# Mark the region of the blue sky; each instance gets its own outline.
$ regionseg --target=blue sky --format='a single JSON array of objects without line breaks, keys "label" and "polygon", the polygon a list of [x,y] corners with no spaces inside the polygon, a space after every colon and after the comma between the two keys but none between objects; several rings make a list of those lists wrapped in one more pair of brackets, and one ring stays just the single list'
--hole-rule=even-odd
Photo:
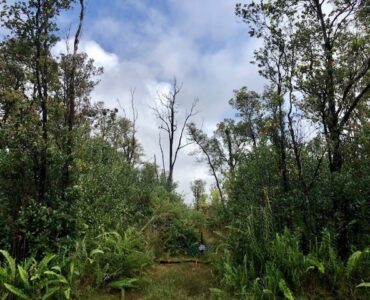
[{"label": "blue sky", "polygon": [[[85,23],[85,33],[104,45],[108,51],[119,52],[119,54],[129,56],[134,55],[139,45],[129,43],[132,36],[139,37],[145,40],[149,39],[151,41],[161,38],[161,36],[154,36],[150,29],[154,29],[158,32],[170,34],[175,32],[184,36],[188,35],[195,39],[198,47],[203,51],[215,51],[223,47],[223,43],[238,43],[242,37],[247,38],[245,26],[240,26],[238,30],[231,30],[227,33],[229,38],[226,42],[223,35],[217,34],[225,24],[219,17],[234,19],[235,24],[240,23],[234,15],[234,5],[233,1],[227,0],[202,1],[147,0],[107,0],[103,1],[99,0],[88,0],[87,5],[87,13]],[[227,3],[223,7],[227,7],[229,11],[223,11],[223,16],[218,15],[221,10],[213,9],[220,2]],[[120,43],[116,43],[117,39],[125,43],[125,48],[120,47]],[[181,2],[188,2],[185,5]]]},{"label": "blue sky", "polygon": [[[184,85],[179,97],[181,113],[185,112],[195,98],[199,98],[198,114],[194,121],[204,128],[208,133],[212,133],[217,123],[234,115],[228,104],[234,90],[244,86],[261,91],[264,81],[259,77],[255,66],[249,63],[253,57],[253,52],[258,46],[258,41],[248,38],[247,26],[235,17],[234,10],[236,1],[226,0],[87,0],[86,16],[81,45],[81,50],[86,52],[101,66],[106,69],[99,85],[92,94],[93,101],[103,101],[109,106],[117,106],[117,99],[129,111],[130,88],[135,88],[135,103],[139,112],[138,134],[146,155],[145,159],[152,160],[155,153],[159,158],[158,139],[158,126],[150,107],[156,104],[158,93],[165,91],[174,75]],[[213,184],[205,165],[197,163],[194,157],[188,155],[194,148],[188,147],[179,157],[174,176],[179,183],[179,192],[184,192],[187,202],[191,200],[189,185],[192,180],[199,178],[206,179],[208,183]],[[76,11],[63,16],[64,26],[76,25]],[[62,51],[63,47],[62,42],[56,47],[56,51]]]}]

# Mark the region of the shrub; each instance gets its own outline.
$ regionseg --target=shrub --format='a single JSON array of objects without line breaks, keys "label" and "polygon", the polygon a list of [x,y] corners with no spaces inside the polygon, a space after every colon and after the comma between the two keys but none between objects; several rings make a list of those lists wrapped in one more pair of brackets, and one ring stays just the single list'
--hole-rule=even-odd
[{"label": "shrub", "polygon": [[143,268],[151,264],[153,260],[153,255],[151,250],[147,246],[142,234],[134,228],[129,228],[122,235],[117,232],[104,232],[94,238],[87,236],[82,240],[77,242],[75,252],[69,259],[74,262],[79,270],[82,283],[100,287],[115,280],[122,280],[125,278],[131,278],[140,275]]},{"label": "shrub", "polygon": [[8,252],[4,250],[0,250],[0,252],[5,259],[4,266],[0,268],[0,294],[2,299],[6,299],[9,294],[15,296],[19,299],[70,299],[71,295],[71,288],[70,283],[67,278],[63,275],[61,266],[52,262],[56,260],[56,256],[49,254],[39,261],[33,258],[29,258],[20,264],[17,264],[14,259],[10,256]]}]

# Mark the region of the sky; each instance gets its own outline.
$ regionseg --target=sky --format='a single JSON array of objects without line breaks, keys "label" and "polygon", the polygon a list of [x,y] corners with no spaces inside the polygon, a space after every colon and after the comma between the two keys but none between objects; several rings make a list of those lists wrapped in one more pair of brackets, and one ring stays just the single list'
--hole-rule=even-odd
[{"label": "sky", "polygon": [[[93,58],[98,66],[103,66],[105,71],[100,78],[100,83],[92,93],[92,101],[103,101],[108,107],[117,107],[118,100],[130,116],[130,89],[135,89],[135,105],[138,112],[137,130],[139,139],[145,151],[144,160],[153,161],[154,155],[160,158],[160,152],[158,144],[158,123],[151,109],[158,100],[158,94],[166,91],[174,77],[183,85],[179,98],[179,121],[194,100],[199,99],[196,117],[192,120],[210,134],[215,130],[216,124],[226,118],[235,117],[235,112],[229,107],[228,100],[233,96],[233,90],[246,86],[250,89],[260,91],[265,83],[258,75],[257,67],[249,63],[253,58],[253,51],[258,48],[258,41],[249,38],[247,27],[234,14],[236,0],[229,0],[87,0],[86,15],[80,49]],[[209,187],[213,182],[205,163],[199,163],[194,156],[188,155],[194,150],[194,146],[190,146],[179,153],[174,173],[174,179],[178,184],[178,192],[183,194],[186,202],[191,203],[190,182],[196,179],[205,179]],[[62,25],[66,28],[77,26],[76,11],[62,16]],[[62,51],[63,46],[61,41],[55,51]]]}]

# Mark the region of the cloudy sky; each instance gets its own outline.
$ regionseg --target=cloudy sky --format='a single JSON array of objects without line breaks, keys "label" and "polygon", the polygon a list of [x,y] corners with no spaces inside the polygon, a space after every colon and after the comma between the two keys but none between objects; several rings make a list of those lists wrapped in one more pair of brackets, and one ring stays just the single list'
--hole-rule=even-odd
[{"label": "cloudy sky", "polygon": [[[159,159],[158,134],[158,124],[150,107],[155,104],[158,92],[165,91],[175,75],[183,87],[179,97],[180,109],[179,114],[184,113],[195,98],[199,98],[198,113],[194,121],[209,133],[213,132],[217,123],[228,117],[233,117],[235,113],[229,108],[228,101],[232,96],[233,90],[245,86],[260,91],[264,83],[258,76],[256,67],[250,63],[258,42],[248,37],[247,26],[234,16],[235,0],[87,0],[87,8],[81,48],[100,65],[104,67],[105,73],[101,77],[101,82],[92,94],[93,101],[103,101],[110,107],[117,106],[117,99],[130,113],[130,89],[135,88],[135,104],[139,113],[138,126],[138,135],[145,152],[145,159],[153,161],[155,153]],[[179,185],[178,191],[184,195],[187,202],[191,202],[190,182],[200,177],[212,185],[212,180],[205,165],[199,163],[189,153],[193,149],[189,147],[179,154],[174,176]],[[73,13],[63,17],[65,27],[76,25],[76,19]]]}]

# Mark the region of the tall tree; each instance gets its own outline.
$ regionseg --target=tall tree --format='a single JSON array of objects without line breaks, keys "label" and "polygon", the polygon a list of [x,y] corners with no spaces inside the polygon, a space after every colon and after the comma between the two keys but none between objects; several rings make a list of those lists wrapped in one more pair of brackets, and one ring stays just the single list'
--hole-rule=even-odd
[{"label": "tall tree", "polygon": [[78,65],[78,51],[80,40],[85,11],[85,5],[84,0],[79,0],[80,6],[80,11],[78,27],[75,34],[74,38],[73,47],[73,51],[71,59],[70,69],[65,73],[68,76],[65,76],[66,88],[66,102],[67,106],[65,114],[65,120],[67,124],[68,132],[67,130],[66,153],[66,157],[64,166],[63,171],[63,178],[62,182],[63,188],[63,197],[66,198],[67,188],[72,185],[70,173],[70,170],[73,164],[74,159],[73,155],[75,135],[74,131],[75,127],[76,103],[76,76]]},{"label": "tall tree", "polygon": [[199,179],[195,179],[191,184],[191,188],[193,195],[194,199],[194,203],[195,209],[199,211],[201,208],[205,203],[205,184],[206,184],[204,180]]},{"label": "tall tree", "polygon": [[226,181],[232,183],[235,177],[235,173],[242,153],[245,149],[246,144],[245,127],[243,123],[236,123],[234,120],[226,119],[222,122],[218,123],[214,135],[210,137],[201,129],[197,128],[194,123],[190,123],[187,128],[190,141],[196,144],[199,149],[192,154],[201,154],[202,160],[205,160],[215,181],[216,187],[219,193],[223,207],[226,208],[226,203],[225,194],[223,190],[223,186]]},{"label": "tall tree", "polygon": [[15,43],[27,48],[29,54],[25,54],[33,58],[28,61],[28,67],[32,74],[31,84],[33,85],[32,98],[31,102],[39,107],[40,113],[40,122],[41,132],[40,147],[37,160],[38,168],[37,182],[38,188],[38,197],[41,202],[47,201],[47,195],[49,156],[49,119],[49,106],[51,102],[50,96],[52,88],[51,85],[55,83],[55,77],[53,74],[56,64],[51,55],[51,49],[58,40],[56,19],[62,11],[69,8],[72,2],[67,0],[59,1],[55,0],[49,1],[36,0],[38,1],[21,2],[19,1],[9,6],[5,3],[3,7],[2,17],[3,25],[13,34],[7,39],[11,43]]},{"label": "tall tree", "polygon": [[[73,53],[56,57],[52,55],[51,50],[59,39],[58,17],[63,11],[68,10],[75,1],[60,0],[40,1],[17,1],[13,2],[2,1],[1,24],[7,31],[7,35],[0,45],[0,70],[0,88],[0,149],[2,156],[0,164],[2,186],[8,186],[0,195],[12,213],[8,214],[12,240],[12,252],[17,257],[23,257],[31,247],[36,252],[47,246],[42,240],[48,236],[58,239],[74,232],[74,219],[70,201],[65,201],[68,187],[74,186],[70,177],[78,125],[82,127],[85,121],[84,109],[89,106],[89,94],[96,83],[92,78],[100,73],[86,55],[78,52],[78,48],[84,12],[84,1],[80,0],[80,17],[74,41]],[[9,169],[5,160],[14,161],[19,160],[18,164]],[[55,219],[56,212],[61,209],[66,213]],[[30,239],[30,232],[35,236]]]},{"label": "tall tree", "polygon": [[216,139],[211,139],[200,129],[198,129],[194,123],[190,123],[187,128],[190,139],[198,146],[202,154],[204,155],[206,162],[215,181],[216,187],[219,193],[220,199],[222,204],[224,208],[226,207],[222,185],[222,174],[220,171],[220,159],[219,155],[220,151],[218,150],[220,146]]},{"label": "tall tree", "polygon": [[[327,144],[329,165],[333,181],[333,204],[336,216],[339,235],[338,244],[341,256],[346,258],[349,248],[349,239],[348,235],[349,221],[349,199],[345,199],[337,190],[336,179],[341,172],[344,160],[343,155],[343,136],[359,104],[369,97],[370,85],[369,77],[370,67],[370,51],[369,44],[365,42],[369,37],[368,20],[363,13],[366,9],[366,2],[357,0],[347,1],[312,0],[306,1],[253,1],[248,4],[238,4],[235,11],[244,21],[250,25],[250,34],[264,39],[265,45],[258,55],[262,68],[262,73],[267,72],[269,79],[274,82],[273,78],[285,78],[279,63],[273,68],[269,68],[270,63],[280,62],[280,58],[284,60],[285,53],[294,49],[296,70],[293,80],[294,91],[300,95],[301,101],[300,108],[316,122],[320,121]],[[280,80],[274,83],[282,83],[283,89],[287,87],[286,82]]]}]

